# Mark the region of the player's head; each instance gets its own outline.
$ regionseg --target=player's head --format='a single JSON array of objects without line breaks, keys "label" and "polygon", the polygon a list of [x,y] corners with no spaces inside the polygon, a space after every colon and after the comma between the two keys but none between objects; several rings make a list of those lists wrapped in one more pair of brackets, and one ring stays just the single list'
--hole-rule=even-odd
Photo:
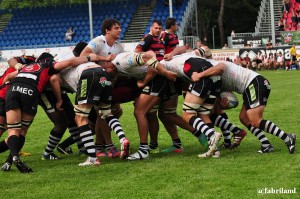
[{"label": "player's head", "polygon": [[162,22],[160,20],[156,20],[156,19],[152,21],[152,24],[150,28],[150,31],[153,36],[159,36],[161,34],[162,28]]},{"label": "player's head", "polygon": [[166,29],[169,29],[174,28],[174,30],[172,31],[177,31],[178,27],[177,24],[177,20],[174,18],[167,18],[165,23],[166,27]]},{"label": "player's head", "polygon": [[53,61],[54,57],[52,54],[46,52],[42,53],[37,59],[36,62],[47,62],[49,60]]},{"label": "player's head", "polygon": [[101,29],[103,35],[105,35],[109,34],[113,36],[113,37],[117,37],[117,40],[120,36],[121,31],[122,31],[120,26],[120,22],[115,19],[109,18],[107,19],[106,19],[102,22]]},{"label": "player's head", "polygon": [[73,50],[73,53],[75,57],[79,57],[84,48],[88,45],[87,44],[86,42],[81,42],[77,43],[77,44]]},{"label": "player's head", "polygon": [[205,54],[204,50],[201,48],[195,48],[193,51],[195,55],[199,56],[203,58],[205,58],[204,54]]},{"label": "player's head", "polygon": [[204,57],[207,58],[211,59],[212,57],[212,53],[208,46],[201,46],[201,48],[204,52]]}]

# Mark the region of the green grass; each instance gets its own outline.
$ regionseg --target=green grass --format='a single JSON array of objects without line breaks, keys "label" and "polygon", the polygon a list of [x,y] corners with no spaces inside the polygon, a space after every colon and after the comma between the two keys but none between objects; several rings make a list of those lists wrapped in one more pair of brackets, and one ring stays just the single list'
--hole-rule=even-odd
[{"label": "green grass", "polygon": [[[78,157],[77,155],[65,156],[63,160],[55,161],[42,161],[41,156],[47,141],[52,124],[46,116],[40,107],[39,112],[29,130],[24,150],[32,153],[32,156],[21,158],[33,168],[34,172],[30,174],[22,174],[13,166],[11,172],[0,172],[1,185],[0,198],[104,198],[149,198],[153,199],[158,198],[168,199],[193,198],[292,198],[300,198],[300,157],[298,147],[300,143],[297,141],[297,150],[295,154],[291,155],[282,141],[275,136],[267,135],[276,150],[270,154],[257,154],[260,144],[258,140],[249,132],[239,148],[233,151],[223,150],[219,159],[200,159],[196,156],[202,151],[197,141],[190,133],[180,129],[180,135],[186,151],[184,154],[154,154],[149,160],[132,162],[124,161],[117,159],[101,158],[102,166],[81,168],[77,164],[84,161],[86,157]],[[272,121],[286,132],[295,132],[300,139],[299,129],[300,107],[300,71],[263,71],[262,73],[271,83],[272,89],[268,104],[263,117]],[[133,113],[132,103],[123,104],[124,114],[121,119],[122,125],[132,144],[132,153],[137,150],[139,142],[137,129]],[[259,195],[256,190],[261,188],[297,188],[297,194],[271,194]],[[164,128],[161,125],[159,137],[159,145],[161,149],[171,145],[171,141]],[[231,110],[227,112],[231,121],[242,128],[238,118],[241,103],[238,108]],[[7,153],[0,154],[2,161],[6,159]],[[118,143],[117,136],[113,135],[114,142]],[[178,113],[181,113],[181,103],[178,107]],[[77,153],[76,147],[72,148]]]}]

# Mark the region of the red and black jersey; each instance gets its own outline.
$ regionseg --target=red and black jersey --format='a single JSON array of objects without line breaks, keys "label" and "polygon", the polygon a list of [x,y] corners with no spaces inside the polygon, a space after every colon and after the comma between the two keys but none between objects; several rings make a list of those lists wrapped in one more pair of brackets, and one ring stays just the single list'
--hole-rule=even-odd
[{"label": "red and black jersey", "polygon": [[3,81],[6,76],[11,73],[17,70],[13,67],[9,67],[2,75],[0,78],[0,85],[2,85],[0,89],[0,98],[5,99],[6,97],[6,92],[8,88],[9,84],[3,85]]},{"label": "red and black jersey", "polygon": [[22,55],[23,56],[15,57],[13,58],[17,59],[18,63],[25,64],[27,65],[32,63],[35,62],[36,58],[32,56]]},{"label": "red and black jersey", "polygon": [[26,66],[21,69],[16,77],[12,81],[12,83],[16,82],[23,83],[30,85],[36,88],[41,93],[43,89],[48,81],[50,79],[51,75],[56,74],[59,72],[54,69],[55,62],[51,61],[46,61],[48,62],[38,63],[34,63]]},{"label": "red and black jersey", "polygon": [[161,35],[161,40],[163,43],[165,47],[165,54],[167,54],[173,51],[179,44],[179,40],[177,35],[175,34],[171,34],[166,31]]},{"label": "red and black jersey", "polygon": [[165,47],[164,45],[158,36],[157,37],[150,34],[147,34],[138,45],[137,48],[141,48],[144,52],[151,50],[156,54],[156,56],[157,60],[162,61],[165,53]]}]

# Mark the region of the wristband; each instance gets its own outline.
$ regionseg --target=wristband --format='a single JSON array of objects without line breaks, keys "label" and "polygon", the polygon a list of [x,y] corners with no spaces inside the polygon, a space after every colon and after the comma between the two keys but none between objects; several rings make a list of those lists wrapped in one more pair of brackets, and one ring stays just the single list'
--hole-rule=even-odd
[{"label": "wristband", "polygon": [[91,59],[90,56],[86,56],[87,61],[90,62]]}]

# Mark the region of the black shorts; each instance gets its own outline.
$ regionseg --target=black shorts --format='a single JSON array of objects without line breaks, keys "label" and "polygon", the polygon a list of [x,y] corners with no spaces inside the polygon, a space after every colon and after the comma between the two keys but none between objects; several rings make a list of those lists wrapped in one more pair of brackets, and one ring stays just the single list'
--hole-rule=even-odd
[{"label": "black shorts", "polygon": [[2,98],[0,98],[0,116],[5,117],[6,117],[6,111],[5,104],[5,100]]},{"label": "black shorts", "polygon": [[148,95],[152,96],[156,96],[160,97],[161,101],[165,101],[169,100],[171,96],[178,95],[178,91],[176,86],[174,82],[170,80],[169,81],[166,77],[159,75],[157,75],[143,88],[142,93]]},{"label": "black shorts", "polygon": [[205,99],[209,98],[210,95],[217,97],[219,96],[221,89],[221,79],[219,75],[215,75],[217,76],[208,77],[200,79],[200,81],[191,83],[188,89],[188,91],[194,95]]},{"label": "black shorts", "polygon": [[29,85],[23,83],[19,83],[15,82],[8,87],[6,98],[6,111],[12,110],[15,109],[20,109],[21,111],[33,116],[35,116],[37,112],[37,108],[39,101],[39,94],[37,89],[36,88]]},{"label": "black shorts", "polygon": [[87,69],[84,71],[82,73],[79,81],[77,90],[76,94],[75,103],[76,105],[81,104],[89,104],[98,106],[101,102],[107,104],[111,104],[112,100],[112,85],[111,78],[107,72],[102,68],[98,67],[99,68],[93,68]]},{"label": "black shorts", "polygon": [[291,55],[293,56],[291,56],[291,61],[296,61],[297,60],[296,56]]},{"label": "black shorts", "polygon": [[[52,113],[56,111],[57,111],[56,106],[57,100],[52,90],[45,90],[40,94],[39,105],[43,108],[46,113]],[[63,101],[62,106],[63,109],[68,120],[68,126],[74,126],[75,121],[75,114],[73,105],[67,93],[63,91],[62,92],[61,97]]]},{"label": "black shorts", "polygon": [[246,109],[246,110],[257,107],[261,105],[267,105],[267,101],[271,90],[271,86],[268,80],[264,78],[265,77],[259,75],[253,79],[243,94],[243,103]]}]

